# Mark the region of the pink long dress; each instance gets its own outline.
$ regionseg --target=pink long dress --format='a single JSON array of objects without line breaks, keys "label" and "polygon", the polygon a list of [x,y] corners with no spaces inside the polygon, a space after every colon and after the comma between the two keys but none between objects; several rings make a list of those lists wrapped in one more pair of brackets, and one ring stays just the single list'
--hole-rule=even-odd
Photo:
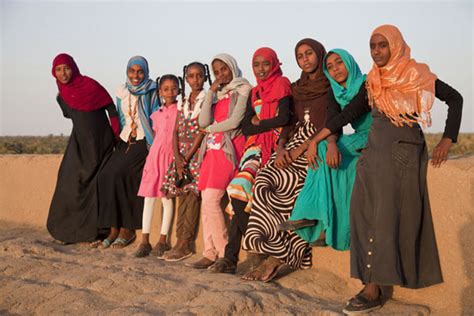
[{"label": "pink long dress", "polygon": [[[228,160],[224,152],[221,148],[221,144],[224,132],[218,132],[216,133],[210,133],[207,143],[207,149],[201,165],[198,189],[201,190],[208,188],[225,190],[232,179],[233,178],[239,164],[239,160],[242,155],[245,143],[245,135],[239,135],[232,140],[236,156],[237,162],[236,166],[233,166],[232,162]],[[215,106],[214,118],[215,122],[225,121],[227,118],[229,108],[230,98],[223,98]]]},{"label": "pink long dress", "polygon": [[177,113],[177,103],[167,106],[163,106],[160,110],[156,111],[150,116],[153,122],[153,129],[155,133],[155,137],[152,145],[149,151],[144,168],[138,195],[144,197],[165,197],[165,194],[161,190],[162,185],[168,169],[173,159],[173,143],[172,143]]}]

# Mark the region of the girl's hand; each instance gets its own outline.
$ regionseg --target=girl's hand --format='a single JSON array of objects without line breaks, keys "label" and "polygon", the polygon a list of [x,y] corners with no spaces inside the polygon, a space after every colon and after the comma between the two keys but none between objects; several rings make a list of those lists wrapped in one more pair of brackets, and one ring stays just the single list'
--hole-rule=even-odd
[{"label": "girl's hand", "polygon": [[432,157],[431,162],[432,166],[436,168],[440,167],[442,163],[446,161],[448,156],[449,150],[452,144],[452,140],[448,138],[442,138],[438,145],[434,148]]},{"label": "girl's hand", "polygon": [[192,156],[185,155],[187,156],[184,157],[186,164],[187,165],[188,165],[192,158]]},{"label": "girl's hand", "polygon": [[340,165],[342,158],[341,154],[335,142],[329,142],[328,144],[326,156],[326,162],[329,167],[335,169],[337,169]]},{"label": "girl's hand", "polygon": [[254,125],[258,126],[260,123],[260,121],[258,117],[256,116],[258,115],[254,115],[251,120],[251,123]]},{"label": "girl's hand", "polygon": [[175,157],[176,165],[177,169],[182,168],[184,168],[186,164],[186,162],[182,155],[180,154],[179,154]]},{"label": "girl's hand", "polygon": [[186,169],[184,168],[186,167],[179,167],[177,166],[176,168],[178,179],[182,179],[184,177]]},{"label": "girl's hand", "polygon": [[210,87],[210,91],[211,89],[215,94],[218,90],[220,85],[222,84],[222,80],[220,79],[216,79],[212,84]]},{"label": "girl's hand", "polygon": [[290,154],[285,148],[278,147],[275,160],[275,166],[280,169],[283,169],[287,167],[292,161]]},{"label": "girl's hand", "polygon": [[308,149],[306,153],[306,157],[308,162],[309,167],[310,167],[313,169],[317,169],[318,167],[319,162],[321,162],[321,160],[318,155],[318,148],[317,150],[318,143],[314,141],[311,141],[308,147]]}]

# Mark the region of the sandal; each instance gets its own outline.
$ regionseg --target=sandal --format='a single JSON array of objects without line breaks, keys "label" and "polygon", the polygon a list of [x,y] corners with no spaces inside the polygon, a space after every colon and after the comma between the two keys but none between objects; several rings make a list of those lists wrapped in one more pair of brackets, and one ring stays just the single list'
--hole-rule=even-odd
[{"label": "sandal", "polygon": [[[127,239],[120,237],[117,238],[108,246],[104,248],[107,248],[111,246],[114,249],[122,249],[129,245],[136,239],[136,235],[134,235]],[[106,241],[107,241],[110,243],[106,238],[103,243]]]},{"label": "sandal", "polygon": [[318,239],[309,245],[311,246],[309,247],[327,247],[328,245],[326,243],[325,239]]},{"label": "sandal", "polygon": [[164,253],[172,248],[166,243],[157,243],[153,249],[152,249],[150,254],[153,256],[159,257],[157,258],[159,259],[164,259]]},{"label": "sandal", "polygon": [[230,260],[224,257],[225,258],[221,258],[217,259],[215,263],[209,267],[208,268],[209,271],[213,273],[224,273],[235,274],[236,270],[236,264]]},{"label": "sandal", "polygon": [[103,249],[109,248],[115,240],[111,241],[110,240],[106,238],[107,239],[105,239],[99,243],[97,247]]},{"label": "sandal", "polygon": [[137,250],[134,254],[135,257],[139,258],[149,256],[150,253],[152,249],[151,245],[148,243],[146,244],[140,244]]},{"label": "sandal", "polygon": [[382,296],[381,292],[375,300],[370,300],[363,296],[362,291],[361,292],[349,300],[346,304],[345,309],[344,307],[343,312],[347,315],[361,314],[368,313],[372,311],[381,308],[383,305]]},{"label": "sandal", "polygon": [[[275,258],[270,256],[259,266],[255,269],[245,274],[241,277],[241,279],[251,281],[263,281],[261,282],[267,283],[273,280],[284,265],[280,263],[280,261],[279,260]],[[267,271],[267,266],[270,264],[274,265],[272,264],[277,263],[274,261],[278,261],[278,265],[274,266],[272,271],[271,272],[266,278],[262,278],[262,277]],[[270,262],[273,261],[275,262]]]},{"label": "sandal", "polygon": [[297,230],[301,228],[313,226],[317,224],[317,221],[315,220],[301,219],[303,220],[290,220],[280,223],[277,228],[280,231],[292,231]]},{"label": "sandal", "polygon": [[179,249],[181,250],[175,249],[177,250],[173,250],[165,252],[163,259],[167,262],[176,262],[181,261],[190,257],[194,254],[194,252],[188,249]]},{"label": "sandal", "polygon": [[89,247],[92,248],[97,248],[101,245],[103,241],[101,240],[96,240],[94,241],[90,243],[89,242]]}]

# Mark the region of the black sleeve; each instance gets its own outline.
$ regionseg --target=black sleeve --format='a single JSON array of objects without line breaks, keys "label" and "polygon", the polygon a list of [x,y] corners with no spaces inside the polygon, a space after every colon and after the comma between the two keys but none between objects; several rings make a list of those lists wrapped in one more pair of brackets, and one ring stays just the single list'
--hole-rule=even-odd
[{"label": "black sleeve", "polygon": [[108,114],[109,118],[112,117],[118,117],[118,113],[116,107],[114,103],[111,103],[105,107],[106,110]]},{"label": "black sleeve", "polygon": [[329,123],[333,121],[341,114],[341,107],[337,102],[334,96],[332,89],[331,89],[328,94],[327,101],[327,107],[326,122],[325,126],[334,134],[342,134],[342,128],[332,127]]},{"label": "black sleeve", "polygon": [[355,121],[363,115],[371,111],[371,109],[368,103],[367,92],[364,84],[360,89],[357,95],[352,99],[350,103],[346,105],[342,111],[333,94],[331,94],[330,100],[328,104],[328,115],[326,123],[326,127],[333,133],[337,133],[341,130],[343,126]]},{"label": "black sleeve", "polygon": [[244,117],[242,121],[242,133],[246,136],[248,136],[260,133],[259,126],[254,126],[251,121],[252,117],[256,114],[252,106],[252,98],[250,95],[247,100],[246,109]]},{"label": "black sleeve", "polygon": [[70,118],[69,111],[69,107],[61,97],[59,94],[58,94],[56,99],[63,113],[63,116],[66,118]]},{"label": "black sleeve", "polygon": [[445,102],[448,106],[448,112],[443,135],[443,138],[450,138],[454,144],[455,142],[456,144],[461,122],[462,113],[463,99],[460,93],[456,90],[441,80],[437,79],[435,82],[435,96],[439,99]]},{"label": "black sleeve", "polygon": [[274,128],[282,127],[288,124],[291,118],[291,98],[288,96],[279,100],[278,105],[278,115],[273,118],[261,120],[259,125],[253,125],[251,121],[252,117],[256,114],[253,108],[251,98],[250,96],[247,103],[247,107],[245,115],[243,120],[242,127],[242,131],[245,136],[253,135],[269,131]]},{"label": "black sleeve", "polygon": [[291,98],[290,96],[286,96],[279,100],[278,105],[278,115],[273,118],[262,120],[260,122],[259,126],[269,128],[277,128],[282,127],[288,124],[291,118]]}]

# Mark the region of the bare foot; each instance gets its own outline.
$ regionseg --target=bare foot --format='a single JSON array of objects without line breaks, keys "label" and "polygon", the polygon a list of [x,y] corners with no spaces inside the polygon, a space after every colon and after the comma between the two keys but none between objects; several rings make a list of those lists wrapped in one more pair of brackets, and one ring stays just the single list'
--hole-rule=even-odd
[{"label": "bare foot", "polygon": [[269,282],[277,275],[278,271],[282,264],[277,258],[271,256],[265,260],[262,264],[255,269],[243,275],[242,279],[246,280],[257,281]]}]

